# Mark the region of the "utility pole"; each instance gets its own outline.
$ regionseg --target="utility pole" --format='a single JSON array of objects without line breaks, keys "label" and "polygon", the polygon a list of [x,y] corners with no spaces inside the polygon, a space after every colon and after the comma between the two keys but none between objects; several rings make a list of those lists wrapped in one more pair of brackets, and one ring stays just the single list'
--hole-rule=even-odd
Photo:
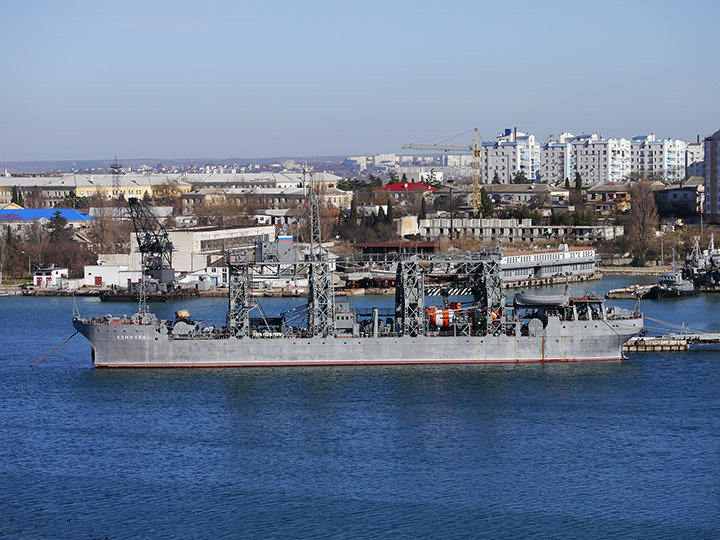
[{"label": "utility pole", "polygon": [[664,265],[664,241],[665,240],[661,239],[661,265]]},{"label": "utility pole", "polygon": [[453,217],[454,213],[452,190],[452,187],[449,187],[450,207],[450,225],[449,236],[451,241],[453,239],[454,227]]}]

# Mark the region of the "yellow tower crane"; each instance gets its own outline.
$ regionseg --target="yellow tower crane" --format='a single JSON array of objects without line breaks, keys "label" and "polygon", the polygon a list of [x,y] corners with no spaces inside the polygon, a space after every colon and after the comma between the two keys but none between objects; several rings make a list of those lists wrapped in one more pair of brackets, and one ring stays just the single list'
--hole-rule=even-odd
[{"label": "yellow tower crane", "polygon": [[464,152],[471,152],[473,156],[473,187],[471,201],[474,217],[479,217],[482,203],[481,191],[482,187],[480,171],[481,169],[481,159],[482,149],[477,127],[475,128],[473,144],[469,146],[436,144],[407,144],[402,147],[404,149],[427,150],[431,150],[447,152],[453,152],[457,151]]}]

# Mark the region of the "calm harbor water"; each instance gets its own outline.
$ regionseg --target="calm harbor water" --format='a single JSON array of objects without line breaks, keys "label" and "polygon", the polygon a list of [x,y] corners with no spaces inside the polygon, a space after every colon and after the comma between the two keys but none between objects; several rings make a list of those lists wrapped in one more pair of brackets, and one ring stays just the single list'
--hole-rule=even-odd
[{"label": "calm harbor water", "polygon": [[[0,538],[44,539],[249,538],[718,538],[720,531],[720,357],[715,350],[635,355],[625,362],[582,365],[436,366],[196,370],[93,370],[89,344],[79,335],[32,369],[28,366],[73,334],[71,298],[0,298],[0,378]],[[647,316],[720,332],[720,294],[640,304]],[[185,301],[195,319],[222,322],[227,304],[221,298]],[[133,313],[131,304],[103,304],[93,298],[77,301],[81,315]],[[602,291],[636,281],[631,278],[610,279],[574,287],[574,294],[586,289]],[[266,299],[268,315],[291,307],[297,300]],[[180,304],[152,306],[160,316],[169,317]],[[378,299],[358,297],[353,302],[364,307]]]}]

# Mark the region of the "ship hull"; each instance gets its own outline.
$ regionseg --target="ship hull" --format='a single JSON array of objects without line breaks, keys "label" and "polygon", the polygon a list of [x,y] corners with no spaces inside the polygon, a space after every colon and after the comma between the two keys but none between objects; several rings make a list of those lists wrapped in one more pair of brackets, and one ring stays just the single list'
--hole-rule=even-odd
[{"label": "ship hull", "polygon": [[[186,292],[176,292],[168,293],[148,294],[146,297],[146,302],[168,302],[181,300],[185,300],[191,298],[195,298],[199,296],[198,291],[188,291]],[[99,298],[102,302],[138,302],[140,299],[140,294],[122,293],[102,293]]]},{"label": "ship hull", "polygon": [[668,299],[683,298],[697,296],[699,292],[697,289],[670,289],[656,286],[643,296],[644,299],[656,300],[663,299]]},{"label": "ship hull", "polygon": [[127,324],[90,324],[76,318],[73,325],[92,343],[94,365],[101,368],[179,368],[260,367],[432,364],[469,364],[616,361],[622,359],[622,344],[642,328],[642,319],[563,322],[551,317],[542,335],[526,336],[430,336],[303,338],[282,337],[254,338],[216,338],[180,339],[161,332],[157,325]]}]

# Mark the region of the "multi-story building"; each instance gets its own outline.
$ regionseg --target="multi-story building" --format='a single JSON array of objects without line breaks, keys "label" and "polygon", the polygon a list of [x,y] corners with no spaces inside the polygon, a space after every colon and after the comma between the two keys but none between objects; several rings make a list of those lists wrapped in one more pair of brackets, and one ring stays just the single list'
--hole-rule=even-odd
[{"label": "multi-story building", "polygon": [[720,190],[718,184],[718,179],[720,175],[720,130],[704,139],[705,179],[705,214],[710,222],[716,224],[720,223]]},{"label": "multi-story building", "polygon": [[615,225],[595,226],[533,225],[531,219],[516,219],[429,218],[419,220],[419,234],[428,240],[434,240],[444,236],[455,238],[470,237],[485,241],[500,241],[505,243],[528,242],[546,242],[550,240],[555,240],[562,243],[568,240],[590,242],[601,240],[611,240],[624,234],[624,227]]},{"label": "multi-story building", "polygon": [[630,172],[630,160],[631,146],[630,141],[622,138],[603,139],[599,134],[581,134],[570,139],[573,149],[573,158],[576,172],[580,173],[585,184],[592,183],[613,183],[622,181]]},{"label": "multi-story building", "polygon": [[548,207],[555,203],[568,200],[568,190],[541,183],[537,184],[490,185],[485,187],[486,191],[491,197],[496,205],[507,206],[516,206],[533,205],[539,207],[543,206]]},{"label": "multi-story building", "polygon": [[486,183],[491,183],[497,175],[501,183],[508,184],[518,173],[522,172],[528,180],[536,180],[536,166],[540,158],[540,147],[535,141],[535,136],[519,132],[515,129],[507,129],[494,141],[483,143],[482,162],[482,173]]},{"label": "multi-story building", "polygon": [[443,156],[443,165],[449,167],[460,167],[469,168],[473,166],[473,162],[474,158],[471,154],[447,154]]},{"label": "multi-story building", "polygon": [[309,173],[285,171],[280,172],[234,173],[224,173],[214,172],[209,174],[188,173],[179,177],[182,181],[191,185],[193,189],[204,188],[231,188],[260,187],[278,188],[283,189],[293,187],[308,187],[312,179],[313,184],[327,188],[335,187],[342,178],[328,172],[315,172]]},{"label": "multi-story building", "polygon": [[562,182],[566,179],[573,180],[575,175],[574,168],[574,160],[572,143],[570,141],[574,136],[569,133],[565,132],[557,136],[550,135],[546,143],[540,146],[540,157],[537,167],[537,173],[538,179],[542,182],[554,184],[555,183]]},{"label": "multi-story building", "polygon": [[375,155],[373,159],[373,163],[375,167],[380,167],[391,168],[395,166],[396,162],[396,155],[393,153],[384,153]]},{"label": "multi-story building", "polygon": [[562,244],[559,249],[514,251],[503,251],[501,262],[504,282],[542,279],[571,275],[580,276],[590,276],[594,274],[596,269],[596,253],[593,247],[570,247],[566,244]]},{"label": "multi-story building", "polygon": [[357,168],[361,172],[366,170],[368,165],[368,156],[352,156],[345,159],[345,164],[353,168]]},{"label": "multi-story building", "polygon": [[661,216],[671,215],[676,217],[691,216],[697,215],[703,211],[704,201],[704,178],[698,177],[691,177],[681,183],[673,184],[654,190],[655,199],[658,211]]},{"label": "multi-story building", "polygon": [[[249,200],[253,200],[258,204],[266,208],[283,208],[305,204],[307,198],[307,191],[301,187],[250,187],[246,188],[232,187],[227,188],[201,187],[187,193],[183,194],[181,198],[184,216],[196,213],[202,207],[219,207],[226,204],[240,205]],[[320,196],[327,207],[342,209],[349,209],[353,196],[353,192],[329,187],[321,189]]]},{"label": "multi-story building", "polygon": [[[168,231],[170,240],[175,249],[173,256],[173,267],[178,272],[191,272],[206,267],[212,262],[223,255],[226,249],[254,246],[258,241],[271,242],[275,240],[275,226],[271,225],[261,226],[257,225],[252,227],[218,228],[204,228],[176,230]],[[127,265],[131,271],[139,268],[141,257],[136,239],[136,234],[132,232],[130,243],[131,248],[130,253],[122,264]]]},{"label": "multi-story building", "polygon": [[427,182],[431,183],[436,182],[442,183],[444,175],[443,171],[439,171],[433,168],[421,167],[398,167],[394,170],[403,182],[413,183],[422,182]]},{"label": "multi-story building", "polygon": [[151,196],[168,189],[179,194],[191,191],[191,185],[184,179],[184,175],[175,175],[153,174],[151,175],[126,173],[118,177],[108,174],[73,174],[0,177],[0,204],[10,203],[13,188],[19,189],[25,202],[30,201],[33,207],[53,208],[73,193],[78,197],[90,197],[101,195],[111,199],[123,197],[127,200],[131,197],[142,198],[146,195]]},{"label": "multi-story building", "polygon": [[698,176],[703,177],[705,176],[704,162],[704,150],[703,143],[699,141],[699,136],[698,141],[687,143],[686,152],[686,177]]},{"label": "multi-story building", "polygon": [[660,176],[674,182],[678,182],[685,178],[687,145],[686,141],[669,139],[657,140],[654,134],[638,135],[631,138],[630,171],[651,176]]},{"label": "multi-story building", "polygon": [[411,155],[403,155],[401,156],[397,156],[396,158],[396,162],[400,164],[398,165],[405,166],[412,166],[415,160],[415,157]]}]

